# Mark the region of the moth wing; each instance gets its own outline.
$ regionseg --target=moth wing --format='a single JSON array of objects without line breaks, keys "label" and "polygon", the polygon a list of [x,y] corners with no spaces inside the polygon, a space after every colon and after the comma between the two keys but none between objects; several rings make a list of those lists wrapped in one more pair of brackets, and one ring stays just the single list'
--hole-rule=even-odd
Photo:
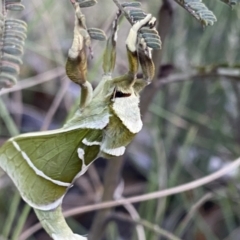
[{"label": "moth wing", "polygon": [[[41,132],[43,133],[33,133],[20,135],[11,139],[3,145],[0,151],[0,165],[9,175],[19,190],[24,200],[30,205],[35,208],[43,210],[49,210],[55,208],[60,204],[65,193],[76,176],[82,174],[80,173],[86,169],[82,169],[85,160],[80,158],[78,148],[87,153],[94,147],[94,154],[91,152],[90,156],[95,159],[99,151],[99,146],[87,146],[82,143],[83,139],[91,135],[96,136],[98,142],[101,137],[101,131],[96,133],[96,130],[90,129],[77,129],[70,131],[61,129],[60,130]],[[91,162],[88,158],[89,164]]]}]

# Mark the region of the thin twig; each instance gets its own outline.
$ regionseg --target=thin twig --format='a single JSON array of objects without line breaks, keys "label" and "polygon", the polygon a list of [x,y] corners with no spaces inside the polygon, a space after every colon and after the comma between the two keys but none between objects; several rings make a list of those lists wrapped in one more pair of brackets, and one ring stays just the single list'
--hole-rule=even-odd
[{"label": "thin twig", "polygon": [[41,130],[46,130],[48,129],[51,122],[53,118],[53,117],[57,110],[60,104],[64,97],[64,96],[68,89],[69,84],[70,86],[70,81],[65,77],[62,82],[62,86],[60,88],[56,96],[53,101],[52,105],[50,107],[42,125]]},{"label": "thin twig", "polygon": [[31,207],[27,204],[25,204],[22,212],[19,218],[18,219],[17,224],[14,228],[13,234],[11,240],[17,240],[22,230],[28,216],[31,209]]},{"label": "thin twig", "polygon": [[219,78],[220,77],[227,80],[229,79],[233,80],[240,81],[240,74],[224,74],[220,72],[214,72],[216,73],[211,72],[207,73],[200,73],[197,71],[191,71],[187,73],[178,73],[172,74],[166,77],[161,77],[155,82],[153,84],[155,88],[159,88],[165,85],[167,85],[173,83],[186,81],[193,80],[211,78],[213,79],[218,77]]},{"label": "thin twig", "polygon": [[43,73],[39,74],[36,76],[28,78],[24,80],[20,81],[13,87],[9,89],[4,89],[0,92],[0,96],[5,94],[21,90],[36,86],[37,85],[42,84],[49,81],[53,80],[62,76],[65,75],[65,69],[62,67],[59,67],[52,69]]},{"label": "thin twig", "polygon": [[112,214],[111,218],[114,219],[125,221],[135,224],[140,225],[148,229],[149,229],[158,235],[166,238],[170,240],[181,240],[181,239],[174,235],[170,232],[166,231],[166,230],[159,227],[158,225],[154,224],[151,223],[147,221],[142,219],[136,220],[131,219],[130,217],[125,214],[121,213],[115,213],[113,214]]},{"label": "thin twig", "polygon": [[[134,204],[128,203],[123,205],[128,212],[132,219],[137,222],[138,221],[142,220],[141,219],[139,214],[133,205]],[[119,185],[116,189],[114,194],[114,198],[115,200],[120,199],[124,199],[124,197],[122,196],[124,189],[124,181],[122,180]],[[136,227],[136,231],[138,238],[138,240],[146,240],[146,235],[144,229],[142,225],[137,225]]]},{"label": "thin twig", "polygon": [[190,210],[186,216],[182,221],[176,232],[180,235],[184,232],[184,230],[188,225],[195,214],[204,203],[209,200],[213,198],[214,194],[211,192],[209,192],[202,197],[192,206]]},{"label": "thin twig", "polygon": [[10,232],[13,225],[14,219],[16,215],[16,213],[18,209],[21,199],[21,198],[18,192],[16,191],[15,190],[14,196],[11,201],[10,209],[9,209],[7,218],[6,218],[3,226],[2,235],[5,239],[8,239],[9,237]]},{"label": "thin twig", "polygon": [[[234,170],[240,166],[240,157],[234,161],[226,166],[215,172],[204,177],[182,185],[175,187],[142,195],[123,199],[95,204],[77,208],[72,209],[65,212],[63,216],[68,217],[92,211],[120,206],[124,204],[140,202],[161,198],[169,196],[191,190],[210,183],[222,177],[228,173]],[[18,240],[25,240],[35,232],[42,228],[40,224],[36,224],[23,233]]]},{"label": "thin twig", "polygon": [[[123,167],[123,162],[124,162],[122,157],[118,157],[118,158],[108,162],[107,168],[106,168],[104,176],[104,190],[102,198],[102,202],[107,201],[113,199],[113,195],[116,188],[118,184],[122,167]],[[104,232],[105,221],[110,214],[111,209],[108,208],[98,212],[95,217],[88,238],[90,240],[100,239]]]},{"label": "thin twig", "polygon": [[116,5],[118,8],[118,9],[122,10],[121,11],[124,15],[131,25],[133,25],[133,22],[130,16],[129,15],[119,2],[118,0],[113,0],[113,1]]}]

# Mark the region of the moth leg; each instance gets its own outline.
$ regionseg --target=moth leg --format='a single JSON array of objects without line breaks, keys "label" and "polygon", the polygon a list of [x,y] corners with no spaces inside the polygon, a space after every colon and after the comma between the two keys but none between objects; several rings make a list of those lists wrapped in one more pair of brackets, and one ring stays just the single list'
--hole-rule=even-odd
[{"label": "moth leg", "polygon": [[81,109],[88,105],[92,98],[92,88],[91,84],[87,80],[87,57],[86,48],[91,46],[91,42],[90,37],[88,33],[85,21],[85,17],[82,13],[79,4],[75,2],[75,19],[74,34],[72,46],[69,50],[68,55],[66,66],[66,73],[71,80],[81,86],[81,94],[80,107]]},{"label": "moth leg", "polygon": [[55,240],[87,240],[87,238],[73,233],[72,231],[67,224],[63,215],[62,211],[61,206],[60,206],[55,209],[50,211],[44,211],[35,209],[35,212],[42,225],[49,235]]}]

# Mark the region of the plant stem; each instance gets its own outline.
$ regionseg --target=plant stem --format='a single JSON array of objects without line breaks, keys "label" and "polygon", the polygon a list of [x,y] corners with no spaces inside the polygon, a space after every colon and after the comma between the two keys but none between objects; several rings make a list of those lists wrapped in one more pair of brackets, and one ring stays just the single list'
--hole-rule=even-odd
[{"label": "plant stem", "polygon": [[17,209],[19,205],[21,198],[18,192],[16,191],[12,200],[10,208],[8,212],[8,215],[3,228],[2,235],[5,239],[8,239],[9,234],[14,220],[15,214],[16,216]]},{"label": "plant stem", "polygon": [[13,236],[12,235],[12,240],[16,240],[19,239],[19,236],[22,230],[27,218],[29,213],[31,209],[31,207],[27,204],[25,204],[24,208],[18,220],[17,225],[14,229]]}]

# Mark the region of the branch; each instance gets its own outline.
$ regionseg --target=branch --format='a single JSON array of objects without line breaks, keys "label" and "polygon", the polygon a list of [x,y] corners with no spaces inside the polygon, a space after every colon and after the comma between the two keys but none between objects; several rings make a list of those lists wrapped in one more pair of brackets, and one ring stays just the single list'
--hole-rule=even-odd
[{"label": "branch", "polygon": [[129,15],[119,2],[118,0],[113,0],[113,1],[116,5],[121,11],[124,15],[131,25],[133,25],[133,22],[130,16]]},{"label": "branch", "polygon": [[3,89],[0,93],[0,96],[5,94],[21,90],[36,86],[37,85],[42,84],[49,81],[65,76],[65,69],[62,67],[56,67],[56,68],[49,70],[43,73],[41,73],[33,77],[30,77],[17,83],[16,85],[11,88],[7,89]]},{"label": "branch", "polygon": [[[210,183],[220,178],[239,167],[240,167],[240,157],[234,161],[226,166],[215,172],[204,177],[190,182],[179,186],[159,191],[138,196],[123,199],[95,204],[77,208],[72,209],[65,212],[64,215],[66,217],[77,215],[88,212],[103,209],[110,208],[120,206],[125,204],[141,202],[165,197],[177,194],[197,188]],[[23,233],[18,240],[25,240],[35,232],[42,228],[40,224],[36,224]]]},{"label": "branch", "polygon": [[132,219],[127,215],[123,213],[114,213],[110,218],[110,220],[113,219],[124,221],[135,224],[135,225],[139,225],[144,227],[152,231],[158,235],[168,239],[171,240],[181,240],[181,239],[174,235],[170,232],[166,231],[166,230],[159,227],[158,225],[154,224],[151,223],[145,220],[141,219],[135,220]]}]

